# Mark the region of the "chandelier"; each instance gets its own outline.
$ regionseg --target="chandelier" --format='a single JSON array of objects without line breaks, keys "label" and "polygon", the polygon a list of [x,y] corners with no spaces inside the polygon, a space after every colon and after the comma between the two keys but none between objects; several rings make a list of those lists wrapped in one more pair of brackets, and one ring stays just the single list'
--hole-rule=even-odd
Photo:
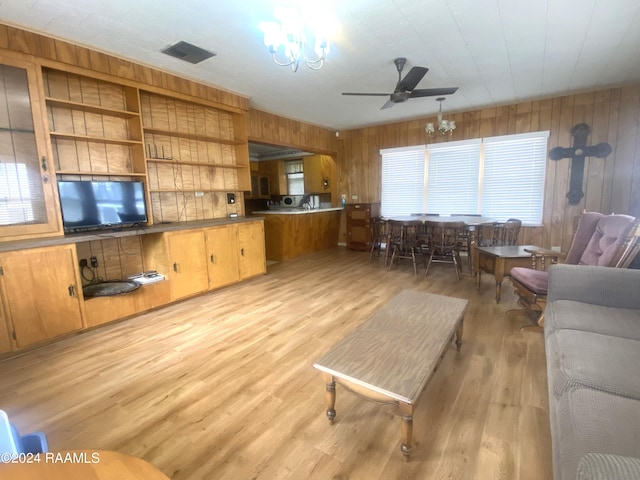
[{"label": "chandelier", "polygon": [[330,46],[324,32],[326,25],[322,25],[324,18],[316,12],[303,12],[302,8],[295,9],[276,6],[275,17],[278,21],[261,22],[259,26],[264,35],[264,42],[272,56],[273,61],[279,66],[290,66],[295,73],[302,61],[309,69],[318,70],[322,67],[326,58],[330,51]]},{"label": "chandelier", "polygon": [[426,126],[425,130],[429,137],[432,137],[437,131],[440,136],[448,135],[452,137],[453,131],[456,128],[455,121],[451,120],[446,120],[442,118],[442,103],[445,99],[444,97],[440,97],[436,99],[440,103],[439,110],[437,118],[437,126],[430,122]]}]

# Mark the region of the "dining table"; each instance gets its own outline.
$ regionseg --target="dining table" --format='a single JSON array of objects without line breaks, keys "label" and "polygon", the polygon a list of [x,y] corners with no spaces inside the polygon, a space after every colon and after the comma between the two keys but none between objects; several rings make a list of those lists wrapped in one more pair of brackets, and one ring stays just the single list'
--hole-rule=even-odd
[{"label": "dining table", "polygon": [[392,215],[382,217],[386,220],[393,220],[399,222],[413,222],[417,221],[421,222],[425,227],[430,225],[437,226],[445,226],[448,224],[461,222],[465,225],[464,229],[468,232],[469,240],[468,239],[469,270],[473,276],[476,263],[476,246],[479,245],[482,239],[482,231],[481,227],[485,225],[492,225],[496,223],[497,219],[491,217],[472,215],[440,215],[416,214],[414,215]]}]

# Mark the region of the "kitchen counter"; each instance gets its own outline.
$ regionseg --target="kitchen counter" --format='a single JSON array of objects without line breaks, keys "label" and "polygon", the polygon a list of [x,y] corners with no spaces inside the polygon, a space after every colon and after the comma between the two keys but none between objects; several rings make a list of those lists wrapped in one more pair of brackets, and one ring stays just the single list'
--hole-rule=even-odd
[{"label": "kitchen counter", "polygon": [[266,255],[267,260],[281,261],[333,247],[338,243],[341,213],[342,208],[326,208],[310,210],[305,210],[297,208],[282,208],[273,210],[255,211],[251,214],[259,215],[264,218]]},{"label": "kitchen counter", "polygon": [[326,212],[337,211],[344,210],[340,207],[324,208],[308,210],[309,209],[295,208],[288,208],[284,207],[286,208],[281,208],[269,210],[257,211],[252,212],[253,215],[267,215],[282,214],[287,215],[308,214]]}]

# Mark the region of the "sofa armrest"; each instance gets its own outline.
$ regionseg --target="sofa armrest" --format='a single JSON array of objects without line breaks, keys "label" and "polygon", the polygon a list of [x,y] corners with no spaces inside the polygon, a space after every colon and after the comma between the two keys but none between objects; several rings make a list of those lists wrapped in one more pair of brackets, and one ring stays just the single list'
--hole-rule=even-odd
[{"label": "sofa armrest", "polygon": [[569,300],[610,307],[640,309],[640,270],[632,270],[608,267],[577,265],[557,264],[549,267],[548,288],[548,301],[563,300]]},{"label": "sofa armrest", "polygon": [[640,458],[620,456],[607,454],[587,454],[582,457],[579,462],[577,472],[577,480],[631,480],[640,479]]}]

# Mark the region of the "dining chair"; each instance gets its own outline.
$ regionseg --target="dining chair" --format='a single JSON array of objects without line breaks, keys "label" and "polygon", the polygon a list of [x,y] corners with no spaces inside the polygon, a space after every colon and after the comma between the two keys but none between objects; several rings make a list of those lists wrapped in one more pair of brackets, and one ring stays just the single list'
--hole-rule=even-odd
[{"label": "dining chair", "polygon": [[382,217],[377,217],[372,217],[370,222],[371,236],[371,247],[369,259],[369,264],[371,262],[375,251],[377,251],[379,256],[384,249],[384,265],[386,266],[388,258],[387,237],[387,221]]},{"label": "dining chair", "polygon": [[5,411],[0,410],[0,453],[8,454],[39,453],[46,453],[48,450],[48,445],[44,433],[40,432],[35,432],[21,436],[15,426],[11,424]]},{"label": "dining chair", "polygon": [[429,258],[425,270],[425,276],[427,276],[432,263],[452,263],[454,267],[456,277],[459,281],[462,269],[462,265],[459,253],[463,242],[460,237],[460,232],[466,230],[466,226],[464,222],[424,222],[430,228],[429,243]]},{"label": "dining chair", "polygon": [[422,253],[421,248],[422,241],[418,237],[422,229],[423,222],[419,220],[414,220],[402,221],[389,219],[387,222],[388,229],[387,240],[388,249],[391,256],[388,262],[388,272],[396,259],[411,259],[413,264],[414,275],[417,275],[417,268],[416,257]]},{"label": "dining chair", "polygon": [[640,249],[640,221],[631,216],[618,214],[605,215],[597,212],[585,212],[579,216],[571,245],[566,254],[559,252],[540,251],[533,249],[528,250],[532,256],[532,268],[515,267],[510,270],[510,277],[520,304],[527,310],[539,313],[534,322],[541,328],[544,324],[544,309],[546,305],[548,282],[548,274],[546,269],[549,265],[562,261],[567,264],[627,268],[634,259]]},{"label": "dining chair", "polygon": [[520,219],[511,218],[503,222],[497,222],[486,227],[490,231],[490,235],[485,235],[483,232],[483,239],[480,246],[494,246],[517,245],[518,236],[521,228],[522,223]]}]

